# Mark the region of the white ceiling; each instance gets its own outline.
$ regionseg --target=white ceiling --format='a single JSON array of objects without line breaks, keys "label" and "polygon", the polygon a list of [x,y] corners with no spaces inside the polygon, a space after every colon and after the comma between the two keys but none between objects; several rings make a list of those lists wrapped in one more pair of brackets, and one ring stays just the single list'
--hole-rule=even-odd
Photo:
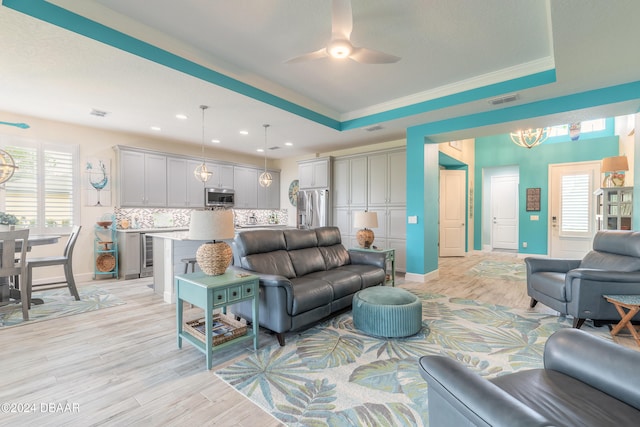
[{"label": "white ceiling", "polygon": [[[402,57],[398,63],[374,65],[324,59],[306,63],[284,64],[287,59],[322,48],[331,38],[331,3],[327,0],[158,0],[141,2],[128,0],[32,1],[30,7],[17,0],[4,0],[0,12],[0,110],[84,125],[169,138],[200,145],[202,129],[200,105],[207,105],[205,139],[220,138],[219,148],[253,155],[264,143],[263,123],[269,123],[268,146],[282,149],[267,151],[270,158],[282,158],[404,138],[408,126],[447,122],[453,118],[487,113],[487,117],[447,125],[431,139],[441,141],[508,132],[522,125],[543,126],[639,112],[640,93],[609,97],[610,89],[599,99],[591,90],[638,82],[640,73],[636,30],[640,4],[637,0],[481,0],[353,0],[352,43]],[[138,57],[135,46],[128,52],[93,39],[111,36],[102,30],[87,36],[76,33],[95,30],[95,24],[80,23],[83,16],[167,52],[168,61]],[[192,69],[217,71],[216,78],[229,77],[228,89],[170,64],[185,59]],[[514,88],[500,84],[509,81],[523,82],[529,77],[555,69],[556,79],[551,83]],[[493,106],[487,100],[517,91],[519,99],[507,105]],[[505,125],[498,110],[516,107],[525,111]],[[536,108],[536,104],[561,105],[571,98],[572,110]],[[80,15],[70,18],[59,14],[58,6]],[[102,119],[89,114],[92,108],[109,112]],[[177,113],[187,114],[188,120],[175,119]],[[365,130],[377,124],[383,128],[374,132]],[[242,129],[250,131],[248,137],[238,134]],[[151,131],[150,126],[159,126],[162,131]],[[572,96],[587,92],[589,96]]]}]

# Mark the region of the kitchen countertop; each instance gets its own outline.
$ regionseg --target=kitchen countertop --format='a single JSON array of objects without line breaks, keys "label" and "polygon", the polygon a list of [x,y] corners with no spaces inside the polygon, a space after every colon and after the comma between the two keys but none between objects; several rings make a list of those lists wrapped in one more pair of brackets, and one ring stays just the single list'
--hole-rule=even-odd
[{"label": "kitchen countertop", "polygon": [[[182,229],[170,231],[166,229],[154,229],[157,231],[143,231],[151,237],[154,237],[181,241],[192,240],[188,238],[188,229]],[[295,229],[295,227],[278,224],[256,224],[258,225],[243,226],[234,228],[237,233],[249,230],[262,229]]]},{"label": "kitchen countertop", "polygon": [[125,233],[164,233],[173,232],[188,231],[188,227],[158,227],[156,228],[138,228],[118,229],[115,231]]}]

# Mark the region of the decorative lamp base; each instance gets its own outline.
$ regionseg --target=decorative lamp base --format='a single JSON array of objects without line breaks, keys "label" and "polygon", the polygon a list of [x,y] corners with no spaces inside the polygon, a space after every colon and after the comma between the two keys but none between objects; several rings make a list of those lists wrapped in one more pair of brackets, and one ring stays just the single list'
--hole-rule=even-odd
[{"label": "decorative lamp base", "polygon": [[199,266],[203,272],[209,275],[219,275],[224,274],[231,262],[232,258],[232,251],[229,245],[224,242],[208,242],[199,247],[196,253],[196,259]]},{"label": "decorative lamp base", "polygon": [[357,241],[360,246],[360,247],[364,247],[365,249],[369,249],[372,244],[374,240],[374,233],[372,230],[364,228],[357,231],[356,236]]}]

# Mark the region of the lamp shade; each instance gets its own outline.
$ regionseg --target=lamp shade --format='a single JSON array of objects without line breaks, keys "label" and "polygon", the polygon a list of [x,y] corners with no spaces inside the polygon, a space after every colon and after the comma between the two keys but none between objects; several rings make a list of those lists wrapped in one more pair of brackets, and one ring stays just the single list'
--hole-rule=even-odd
[{"label": "lamp shade", "polygon": [[378,228],[378,220],[377,213],[375,212],[361,211],[363,212],[354,212],[354,228]]},{"label": "lamp shade", "polygon": [[614,157],[609,157],[602,159],[601,168],[601,173],[611,172],[624,171],[628,171],[628,161],[626,156],[612,156]]},{"label": "lamp shade", "polygon": [[220,210],[195,210],[191,212],[191,219],[189,227],[189,239],[194,240],[208,240],[206,241],[232,239],[235,234],[233,216],[232,210]]}]

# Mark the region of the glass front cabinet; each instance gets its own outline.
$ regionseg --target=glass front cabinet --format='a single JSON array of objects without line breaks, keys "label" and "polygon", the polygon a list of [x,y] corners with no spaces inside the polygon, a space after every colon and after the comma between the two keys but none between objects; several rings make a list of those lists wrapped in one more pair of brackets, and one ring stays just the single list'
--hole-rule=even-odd
[{"label": "glass front cabinet", "polygon": [[598,189],[595,193],[596,197],[596,216],[597,230],[632,230],[632,205],[633,187],[611,187]]}]

